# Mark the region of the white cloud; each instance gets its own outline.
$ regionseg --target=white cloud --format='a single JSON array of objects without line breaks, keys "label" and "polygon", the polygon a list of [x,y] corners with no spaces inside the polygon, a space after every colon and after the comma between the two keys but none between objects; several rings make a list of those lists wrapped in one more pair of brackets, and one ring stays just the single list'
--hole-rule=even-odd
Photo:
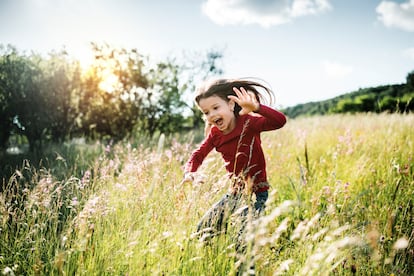
[{"label": "white cloud", "polygon": [[316,1],[308,0],[294,0],[292,4],[292,6],[291,13],[293,17],[296,17],[303,16],[311,14],[312,15],[320,13],[331,9],[331,6],[328,0],[314,0]]},{"label": "white cloud", "polygon": [[352,73],[353,69],[353,67],[348,65],[341,64],[336,62],[328,61],[323,61],[322,64],[326,75],[329,77],[338,79],[339,78],[343,78],[347,76]]},{"label": "white cloud", "polygon": [[414,47],[410,48],[403,50],[402,55],[403,53],[403,56],[407,57],[413,60],[414,60]]},{"label": "white cloud", "polygon": [[330,0],[245,0],[208,0],[202,4],[202,11],[214,22],[221,25],[232,24],[258,24],[264,27],[269,27],[273,25],[280,25],[288,22],[297,17],[318,14],[331,9]]},{"label": "white cloud", "polygon": [[394,27],[402,29],[408,31],[414,31],[414,0],[410,0],[401,4],[391,1],[383,1],[377,6],[376,11],[378,14],[378,18],[385,26],[390,27]]}]

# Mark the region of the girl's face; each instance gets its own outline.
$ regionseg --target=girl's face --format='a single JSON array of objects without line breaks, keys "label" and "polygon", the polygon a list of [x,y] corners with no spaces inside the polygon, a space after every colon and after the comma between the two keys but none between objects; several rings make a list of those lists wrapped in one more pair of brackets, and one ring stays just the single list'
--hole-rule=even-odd
[{"label": "girl's face", "polygon": [[226,101],[221,98],[214,95],[207,98],[204,98],[199,101],[198,106],[205,116],[207,120],[210,124],[215,126],[221,131],[225,134],[229,133],[234,129],[236,124],[236,120],[235,116],[233,112],[235,104],[233,100]]}]

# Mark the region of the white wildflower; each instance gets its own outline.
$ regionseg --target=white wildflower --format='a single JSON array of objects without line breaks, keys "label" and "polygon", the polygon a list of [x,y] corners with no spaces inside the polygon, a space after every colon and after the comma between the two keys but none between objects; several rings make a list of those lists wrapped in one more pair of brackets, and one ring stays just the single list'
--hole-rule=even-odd
[{"label": "white wildflower", "polygon": [[399,239],[394,243],[393,248],[395,250],[400,250],[404,249],[408,247],[409,241],[404,237]]},{"label": "white wildflower", "polygon": [[2,272],[3,275],[9,275],[13,276],[15,275],[13,270],[9,267],[5,267]]},{"label": "white wildflower", "polygon": [[166,231],[162,233],[163,237],[166,238],[170,237],[174,234],[170,231]]},{"label": "white wildflower", "polygon": [[279,268],[275,271],[274,275],[283,275],[288,271],[291,264],[295,262],[291,259],[290,259],[283,261],[279,266]]}]

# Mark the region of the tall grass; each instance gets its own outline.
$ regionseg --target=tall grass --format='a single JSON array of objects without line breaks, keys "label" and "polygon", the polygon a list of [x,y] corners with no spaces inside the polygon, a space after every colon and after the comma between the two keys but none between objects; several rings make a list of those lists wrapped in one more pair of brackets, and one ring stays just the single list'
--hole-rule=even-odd
[{"label": "tall grass", "polygon": [[5,275],[36,274],[71,275],[230,275],[237,273],[271,275],[410,275],[414,270],[414,204],[413,157],[414,149],[414,115],[339,115],[291,120],[282,130],[263,134],[262,141],[267,160],[267,170],[272,189],[264,215],[257,219],[249,217],[243,238],[247,248],[243,254],[235,250],[239,225],[234,218],[227,233],[202,243],[192,235],[198,221],[207,209],[226,192],[228,184],[220,155],[212,153],[200,169],[198,176],[193,184],[181,184],[183,166],[194,148],[192,143],[180,143],[175,139],[160,138],[158,145],[124,143],[102,149],[100,154],[90,158],[88,170],[79,171],[65,165],[79,157],[61,153],[55,165],[73,174],[58,172],[53,168],[34,170],[28,163],[13,175],[0,199],[0,269]]}]

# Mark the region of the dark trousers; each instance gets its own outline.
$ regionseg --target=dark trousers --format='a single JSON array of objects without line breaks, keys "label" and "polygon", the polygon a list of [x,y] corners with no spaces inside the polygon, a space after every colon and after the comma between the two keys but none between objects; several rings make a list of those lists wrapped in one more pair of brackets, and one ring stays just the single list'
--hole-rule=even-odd
[{"label": "dark trousers", "polygon": [[[256,195],[255,200],[248,200],[248,205],[242,195],[235,195],[227,194],[224,196],[209,209],[200,221],[197,227],[197,234],[201,241],[205,241],[218,234],[226,232],[228,223],[230,216],[238,221],[238,230],[235,245],[236,252],[240,255],[245,255],[247,246],[245,236],[245,232],[250,210],[253,219],[258,217],[262,212],[264,210],[266,201],[268,197],[268,191],[261,192],[254,194]],[[238,264],[236,271],[236,275],[242,275],[247,269],[254,272],[254,262],[252,257],[249,257],[248,259]]]},{"label": "dark trousers", "polygon": [[250,209],[253,211],[253,216],[258,216],[263,211],[265,207],[265,203],[268,197],[268,190],[263,192],[259,192],[255,194],[256,196],[255,200],[251,203],[251,209],[246,203],[241,194],[235,195],[226,194],[207,211],[200,221],[197,227],[197,232],[206,232],[215,233],[225,231],[227,227],[228,220],[231,215],[237,215],[236,219],[240,219],[243,223],[246,220]]}]

